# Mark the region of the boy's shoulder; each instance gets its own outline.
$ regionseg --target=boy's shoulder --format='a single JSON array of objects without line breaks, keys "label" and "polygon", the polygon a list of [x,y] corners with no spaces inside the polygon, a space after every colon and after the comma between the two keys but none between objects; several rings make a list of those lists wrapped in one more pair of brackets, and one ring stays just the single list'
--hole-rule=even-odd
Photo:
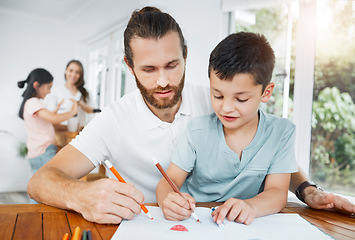
[{"label": "boy's shoulder", "polygon": [[193,131],[211,129],[215,129],[217,126],[217,121],[218,119],[215,113],[211,113],[211,114],[204,115],[193,118],[188,124],[187,127],[189,131]]},{"label": "boy's shoulder", "polygon": [[295,124],[288,119],[271,114],[265,113],[262,111],[260,111],[260,114],[263,114],[265,121],[265,125],[270,127],[287,130],[288,129],[293,129],[296,127]]}]

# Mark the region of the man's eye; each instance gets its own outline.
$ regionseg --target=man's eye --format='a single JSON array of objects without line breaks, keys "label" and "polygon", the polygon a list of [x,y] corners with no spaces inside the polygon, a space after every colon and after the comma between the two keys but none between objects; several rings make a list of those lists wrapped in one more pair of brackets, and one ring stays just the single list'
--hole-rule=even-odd
[{"label": "man's eye", "polygon": [[149,72],[153,72],[153,69],[143,69],[143,71],[149,73]]},{"label": "man's eye", "polygon": [[178,65],[176,64],[172,65],[169,65],[165,68],[169,69],[173,69]]}]

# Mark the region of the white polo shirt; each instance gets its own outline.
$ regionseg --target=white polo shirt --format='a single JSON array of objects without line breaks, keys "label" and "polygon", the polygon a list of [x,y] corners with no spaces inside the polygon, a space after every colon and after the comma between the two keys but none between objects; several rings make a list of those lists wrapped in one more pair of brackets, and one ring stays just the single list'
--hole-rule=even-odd
[{"label": "white polo shirt", "polygon": [[[208,87],[196,86],[186,83],[182,95],[182,102],[179,110],[176,114],[173,123],[163,122],[151,112],[145,103],[138,89],[131,93],[126,95],[118,101],[110,105],[94,118],[74,140],[70,144],[81,152],[92,161],[95,166],[97,166],[108,158],[125,180],[134,184],[145,195],[145,202],[156,202],[155,188],[162,176],[151,160],[155,156],[165,170],[169,166],[172,153],[189,120],[195,117],[213,112],[210,102],[210,95]],[[114,178],[110,171],[109,176]]]}]

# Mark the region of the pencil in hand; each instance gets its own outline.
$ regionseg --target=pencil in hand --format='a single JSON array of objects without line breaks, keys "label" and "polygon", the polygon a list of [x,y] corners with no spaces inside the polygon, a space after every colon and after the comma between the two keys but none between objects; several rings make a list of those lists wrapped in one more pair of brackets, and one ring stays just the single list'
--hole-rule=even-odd
[{"label": "pencil in hand", "polygon": [[[152,157],[152,159],[155,165],[158,169],[169,184],[175,192],[179,194],[183,197],[183,196],[179,190],[166,173],[160,164],[155,157]],[[200,221],[195,212],[193,210],[192,216],[196,221],[200,223]]]},{"label": "pencil in hand", "polygon": [[[224,225],[223,222],[221,224],[215,223],[222,229],[224,229]],[[211,208],[212,212],[214,211],[219,207],[213,207]]]},{"label": "pencil in hand", "polygon": [[[109,160],[105,160],[104,162],[106,166],[107,166],[120,182],[125,183],[126,183],[126,182],[114,167],[110,162]],[[152,220],[153,220],[153,218],[149,211],[148,210],[145,206],[144,204],[140,204],[141,208],[146,215]]]}]

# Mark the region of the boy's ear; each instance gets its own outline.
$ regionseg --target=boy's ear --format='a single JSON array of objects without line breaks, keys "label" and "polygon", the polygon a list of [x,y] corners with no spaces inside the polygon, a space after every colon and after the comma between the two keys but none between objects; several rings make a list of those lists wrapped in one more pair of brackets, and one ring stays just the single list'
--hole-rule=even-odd
[{"label": "boy's ear", "polygon": [[271,83],[268,84],[265,89],[263,94],[262,95],[261,102],[266,103],[270,98],[274,89],[275,85],[272,81]]},{"label": "boy's ear", "polygon": [[129,62],[125,56],[124,55],[124,60],[130,71],[133,76],[134,74],[133,68],[130,66]]}]

